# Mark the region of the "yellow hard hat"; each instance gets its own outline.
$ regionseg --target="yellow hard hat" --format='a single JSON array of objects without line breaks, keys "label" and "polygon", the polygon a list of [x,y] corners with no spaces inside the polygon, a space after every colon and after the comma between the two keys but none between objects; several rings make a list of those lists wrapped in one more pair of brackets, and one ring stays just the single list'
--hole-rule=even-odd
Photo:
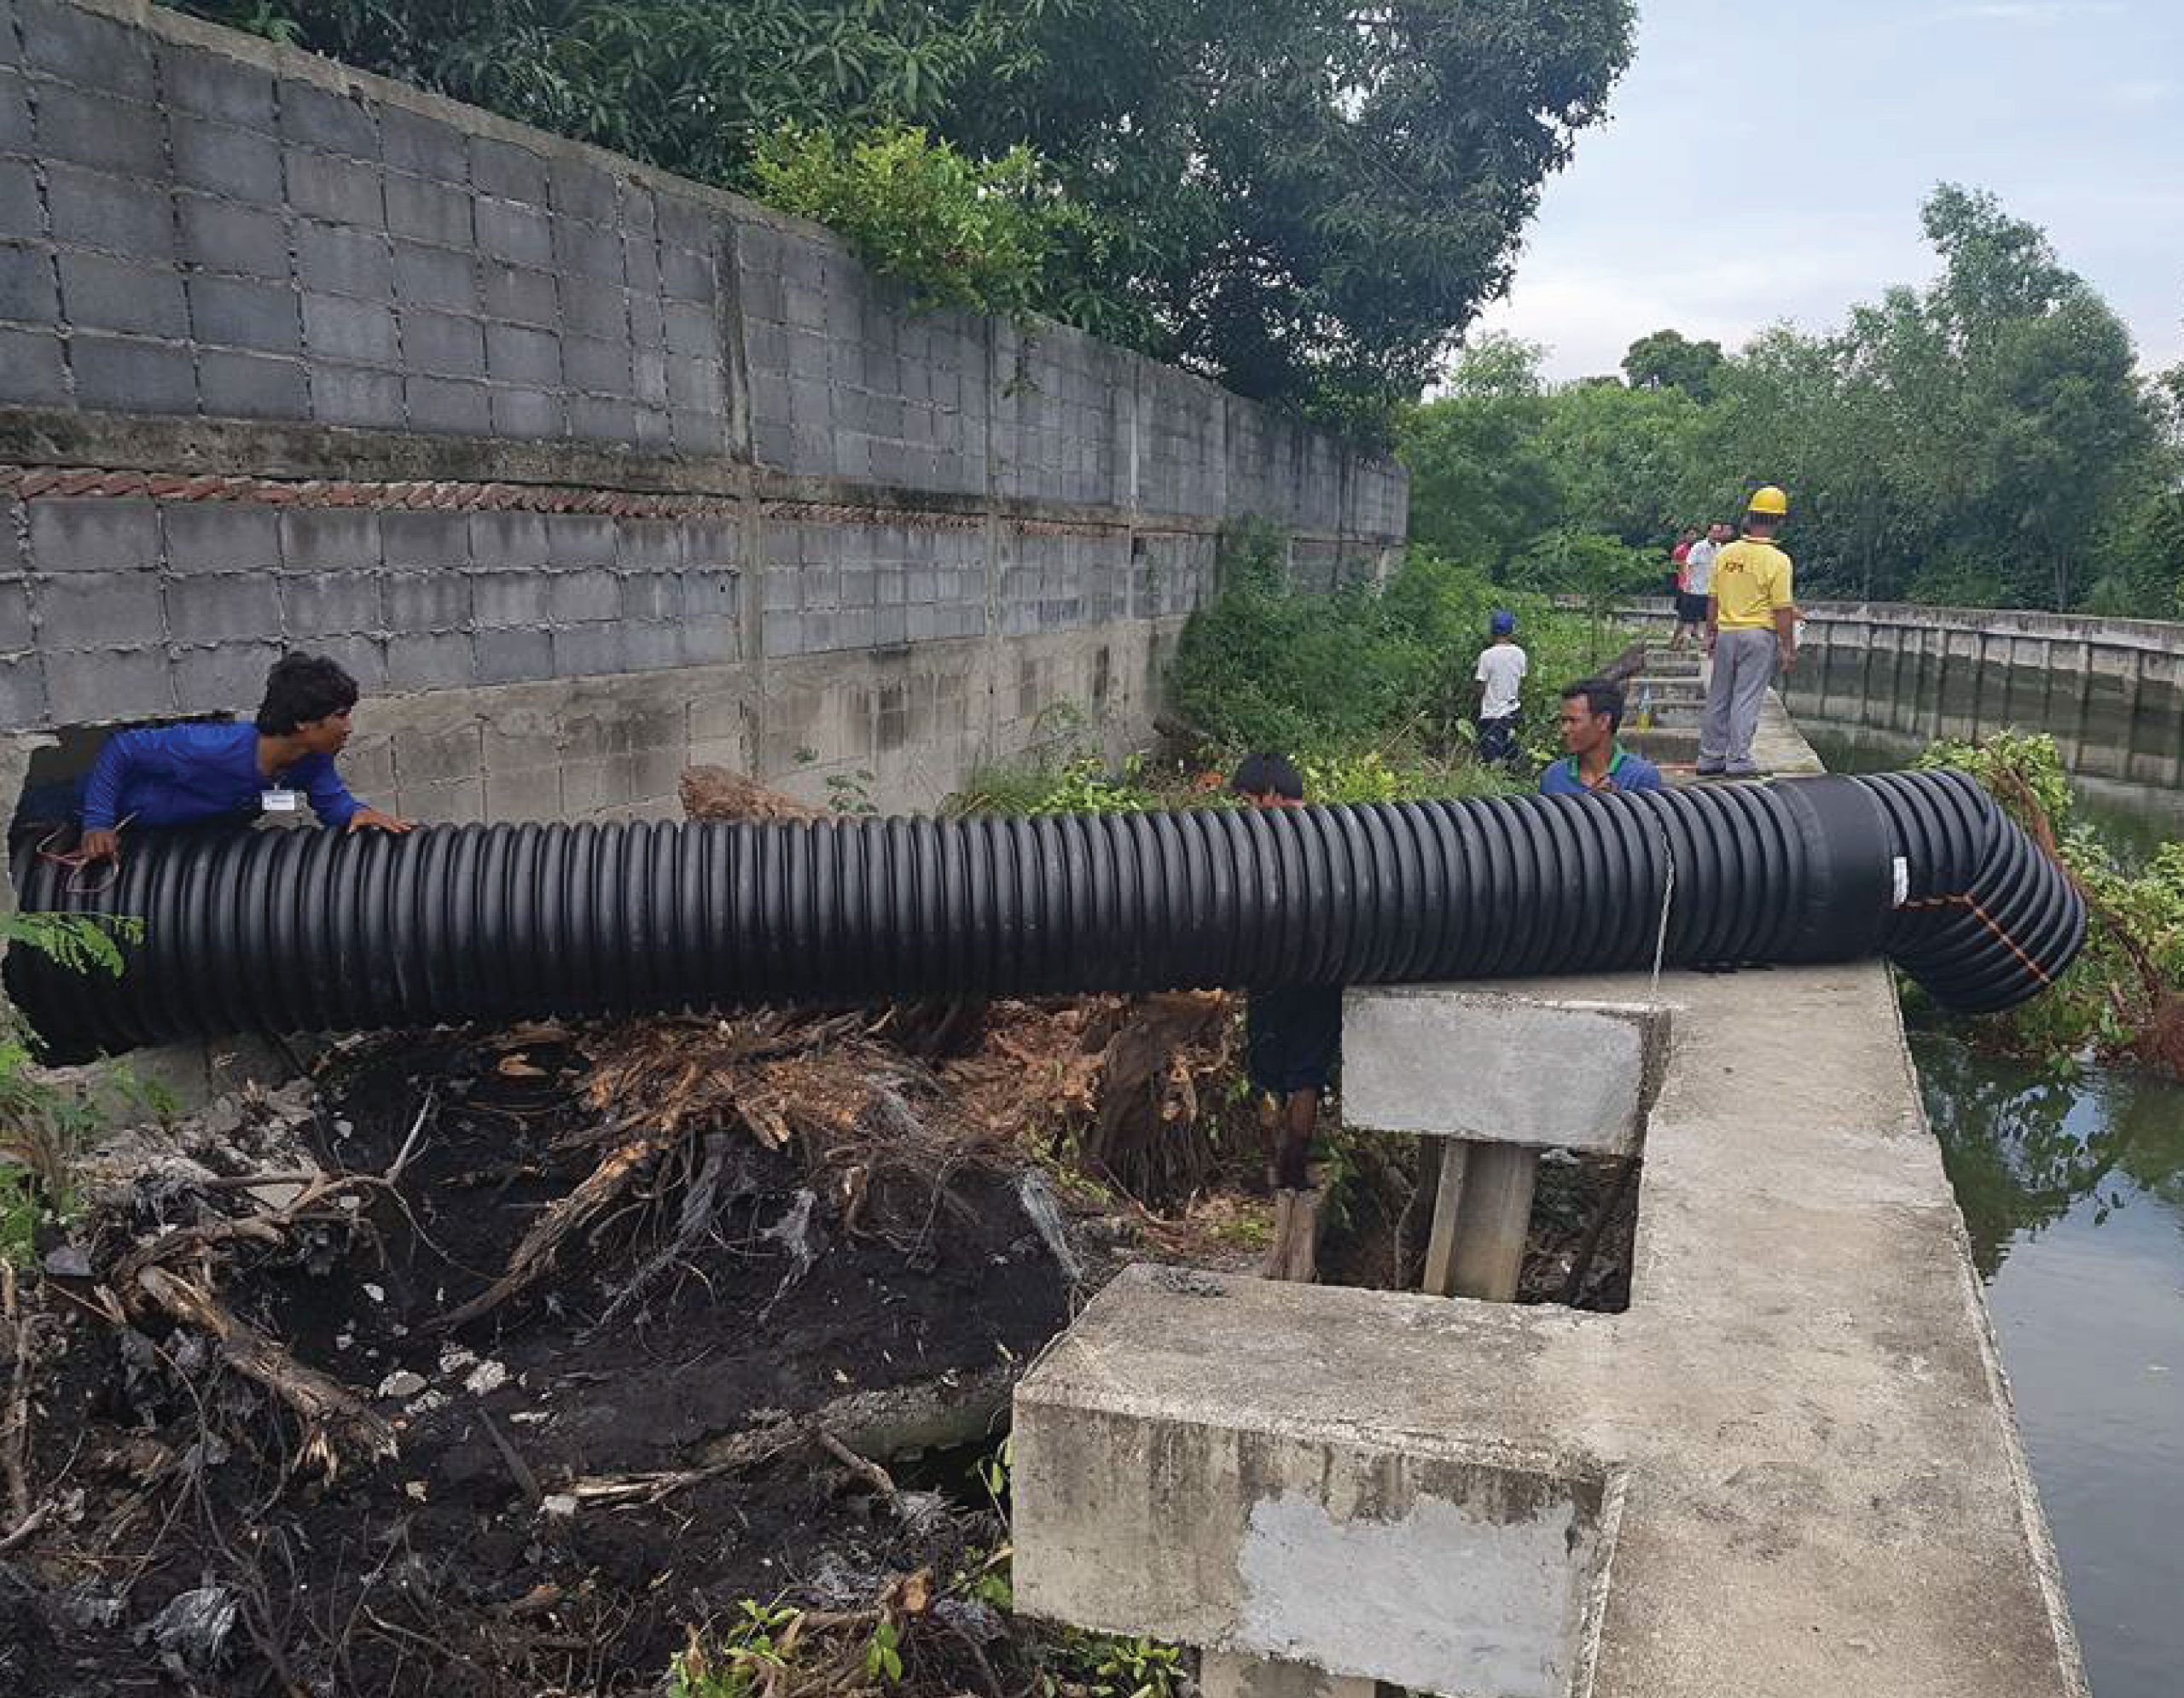
[{"label": "yellow hard hat", "polygon": [[1779,518],[1787,516],[1788,503],[1785,491],[1778,486],[1768,486],[1758,489],[1751,498],[1748,509],[1752,514]]}]

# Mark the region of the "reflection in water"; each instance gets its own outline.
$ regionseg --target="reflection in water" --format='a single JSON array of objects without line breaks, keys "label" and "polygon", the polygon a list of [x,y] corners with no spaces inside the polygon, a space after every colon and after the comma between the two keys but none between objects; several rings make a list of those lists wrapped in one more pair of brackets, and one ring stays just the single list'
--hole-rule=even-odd
[{"label": "reflection in water", "polygon": [[[1941,1033],[1921,1032],[1915,1045],[1926,1106],[1983,1277],[1992,1280],[2018,1240],[2030,1237],[2085,1203],[2096,1228],[2135,1196],[2164,1205],[2184,1224],[2184,1087],[2142,1074],[2096,1071],[2071,1079],[1974,1052]],[[2178,1271],[2184,1280],[2184,1240],[2179,1241]]]},{"label": "reflection in water", "polygon": [[1938,1032],[1913,1037],[1927,1108],[1972,1240],[2035,1474],[2063,1559],[2067,1587],[2096,1698],[2175,1698],[2184,1665],[2184,1542],[2176,1535],[2184,1524],[2184,1087],[2141,1075],[2095,1072],[2071,1083],[1971,1052]]}]

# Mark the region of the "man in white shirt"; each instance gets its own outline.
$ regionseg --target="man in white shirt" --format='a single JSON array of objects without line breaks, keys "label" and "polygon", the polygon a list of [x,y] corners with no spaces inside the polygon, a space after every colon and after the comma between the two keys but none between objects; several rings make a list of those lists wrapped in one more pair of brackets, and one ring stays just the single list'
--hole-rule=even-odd
[{"label": "man in white shirt", "polygon": [[1488,764],[1513,765],[1516,755],[1521,687],[1529,670],[1529,657],[1515,640],[1516,619],[1512,613],[1504,610],[1494,612],[1490,624],[1493,642],[1479,654],[1474,674],[1477,688],[1480,759]]},{"label": "man in white shirt", "polygon": [[1693,545],[1687,557],[1682,586],[1676,596],[1677,625],[1670,645],[1672,650],[1683,648],[1687,635],[1696,641],[1705,625],[1715,561],[1722,547],[1734,538],[1732,526],[1718,522],[1710,526],[1706,535]]}]

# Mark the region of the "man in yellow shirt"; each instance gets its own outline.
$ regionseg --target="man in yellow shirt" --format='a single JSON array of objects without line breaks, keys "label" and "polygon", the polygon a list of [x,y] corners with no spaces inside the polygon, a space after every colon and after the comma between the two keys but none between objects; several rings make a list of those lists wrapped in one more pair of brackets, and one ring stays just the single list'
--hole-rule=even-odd
[{"label": "man in yellow shirt", "polygon": [[1712,665],[1697,770],[1698,776],[1757,776],[1751,747],[1767,691],[1778,666],[1786,672],[1795,664],[1796,614],[1792,592],[1792,562],[1774,542],[1787,517],[1785,491],[1770,485],[1752,496],[1742,538],[1721,549],[1713,563],[1705,643]]}]

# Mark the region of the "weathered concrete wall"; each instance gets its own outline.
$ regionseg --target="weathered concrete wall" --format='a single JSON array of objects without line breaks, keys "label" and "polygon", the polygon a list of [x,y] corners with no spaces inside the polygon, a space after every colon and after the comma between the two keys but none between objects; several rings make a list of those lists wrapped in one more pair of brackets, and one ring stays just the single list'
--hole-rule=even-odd
[{"label": "weathered concrete wall", "polygon": [[824,231],[621,159],[131,0],[0,0],[0,732],[245,707],[281,648],[334,652],[374,695],[352,759],[374,795],[426,818],[589,814],[663,807],[683,758],[741,756],[816,794],[827,775],[870,769],[878,801],[926,802],[977,757],[1018,749],[1058,702],[1127,731],[1147,712],[1160,645],[1209,590],[1219,531],[1248,515],[1288,529],[1299,577],[1321,584],[1379,572],[1404,529],[1403,474],[1211,386],[1062,329],[915,311]]},{"label": "weathered concrete wall", "polygon": [[2184,625],[2013,612],[1830,604],[1809,610],[1804,634],[1806,657],[1788,687],[1791,705],[1801,714],[1924,734],[1971,739],[2007,724],[2054,734],[2073,771],[2082,776],[2164,787],[2184,783]]}]

